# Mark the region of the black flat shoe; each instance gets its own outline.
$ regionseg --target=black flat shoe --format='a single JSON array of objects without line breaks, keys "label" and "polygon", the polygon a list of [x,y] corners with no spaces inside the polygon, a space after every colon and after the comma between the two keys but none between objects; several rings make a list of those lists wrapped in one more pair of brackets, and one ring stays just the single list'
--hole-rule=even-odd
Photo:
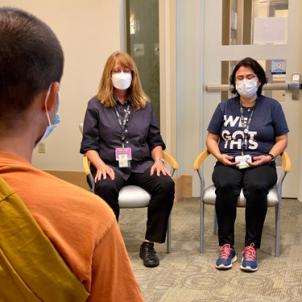
[{"label": "black flat shoe", "polygon": [[159,259],[156,254],[156,252],[154,248],[154,243],[144,242],[143,242],[140,248],[140,257],[143,261],[143,264],[147,267],[155,267],[159,265]]}]

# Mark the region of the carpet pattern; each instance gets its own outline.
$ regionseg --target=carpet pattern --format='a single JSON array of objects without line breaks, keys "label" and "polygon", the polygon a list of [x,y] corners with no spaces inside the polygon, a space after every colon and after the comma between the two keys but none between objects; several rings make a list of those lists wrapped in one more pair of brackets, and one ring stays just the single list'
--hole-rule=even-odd
[{"label": "carpet pattern", "polygon": [[258,261],[258,271],[254,273],[247,273],[240,270],[241,251],[243,247],[245,226],[244,221],[244,209],[237,209],[236,235],[235,247],[238,254],[238,259],[231,270],[223,271],[216,270],[214,266],[218,251],[217,238],[213,233],[213,220],[214,210],[212,206],[206,206],[206,232],[205,236],[206,244],[206,250],[204,254],[199,254],[199,202],[197,198],[182,200],[174,205],[172,216],[172,253],[166,254],[166,244],[156,245],[156,249],[161,261],[160,266],[153,268],[145,268],[138,255],[139,247],[144,237],[146,214],[146,209],[121,209],[120,225],[127,249],[139,284],[146,302],[207,302],[211,301],[270,302],[286,301],[295,302],[302,302],[302,204],[296,200],[283,200],[281,228],[281,257],[274,257],[274,210],[269,208],[263,232],[261,248],[257,251]]}]

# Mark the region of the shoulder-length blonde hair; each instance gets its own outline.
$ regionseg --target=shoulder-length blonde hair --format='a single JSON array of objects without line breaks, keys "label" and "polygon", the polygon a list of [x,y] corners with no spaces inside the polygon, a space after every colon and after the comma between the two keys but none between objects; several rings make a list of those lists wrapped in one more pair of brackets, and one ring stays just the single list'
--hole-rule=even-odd
[{"label": "shoulder-length blonde hair", "polygon": [[127,89],[131,98],[132,106],[138,110],[144,108],[147,102],[149,101],[147,96],[143,90],[139,76],[138,70],[134,61],[129,54],[124,52],[118,51],[110,55],[105,65],[99,87],[98,91],[97,96],[100,102],[106,107],[113,107],[117,104],[113,96],[113,87],[111,78],[112,76],[112,71],[116,63],[119,63],[123,68],[131,70],[132,78],[131,86]]}]

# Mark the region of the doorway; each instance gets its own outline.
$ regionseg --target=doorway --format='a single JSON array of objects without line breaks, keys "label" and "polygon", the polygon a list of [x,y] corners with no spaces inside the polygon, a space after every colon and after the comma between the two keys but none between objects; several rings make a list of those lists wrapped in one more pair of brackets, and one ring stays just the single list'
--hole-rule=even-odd
[{"label": "doorway", "polygon": [[126,7],[127,33],[127,52],[132,56],[136,63],[140,74],[143,88],[150,99],[154,110],[156,113],[158,120],[160,120],[160,88],[159,65],[159,57],[160,53],[159,44],[159,0],[153,0],[144,1],[138,0],[126,0]]},{"label": "doorway", "polygon": [[[214,92],[206,89],[207,85],[216,84],[226,84],[229,76],[235,63],[245,57],[254,57],[265,69],[269,83],[290,83],[294,74],[302,74],[302,32],[301,28],[302,12],[302,2],[298,0],[250,0],[246,1],[236,0],[221,0],[219,1],[205,1],[204,62],[204,80],[205,88],[203,92],[203,121],[202,126],[203,140],[206,136],[206,129],[209,121],[218,103],[230,95],[226,92]],[[289,136],[289,144],[287,150],[293,163],[291,171],[284,182],[283,191],[283,196],[302,199],[302,163],[300,154],[302,137],[301,113],[302,109],[302,93],[295,99],[290,91],[269,90],[266,94],[278,100],[282,106],[285,113],[290,131]],[[208,180],[210,178],[211,172],[206,172]]]}]

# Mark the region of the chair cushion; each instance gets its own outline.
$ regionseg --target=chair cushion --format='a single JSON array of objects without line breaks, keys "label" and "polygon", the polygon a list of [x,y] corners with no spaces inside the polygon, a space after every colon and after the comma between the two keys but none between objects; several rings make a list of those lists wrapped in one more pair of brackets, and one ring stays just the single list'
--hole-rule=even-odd
[{"label": "chair cushion", "polygon": [[[215,186],[213,185],[210,186],[205,189],[205,190],[203,198],[205,204],[215,205],[216,196],[215,191]],[[269,192],[267,199],[269,208],[270,207],[275,206],[279,201],[278,197],[277,188],[275,185]],[[245,207],[246,203],[246,200],[243,194],[243,193],[242,189],[241,192],[237,202],[237,206],[240,207]]]},{"label": "chair cushion", "polygon": [[151,198],[150,194],[139,186],[131,185],[129,185],[122,188],[119,193],[118,199],[120,208],[136,208],[147,207]]}]

